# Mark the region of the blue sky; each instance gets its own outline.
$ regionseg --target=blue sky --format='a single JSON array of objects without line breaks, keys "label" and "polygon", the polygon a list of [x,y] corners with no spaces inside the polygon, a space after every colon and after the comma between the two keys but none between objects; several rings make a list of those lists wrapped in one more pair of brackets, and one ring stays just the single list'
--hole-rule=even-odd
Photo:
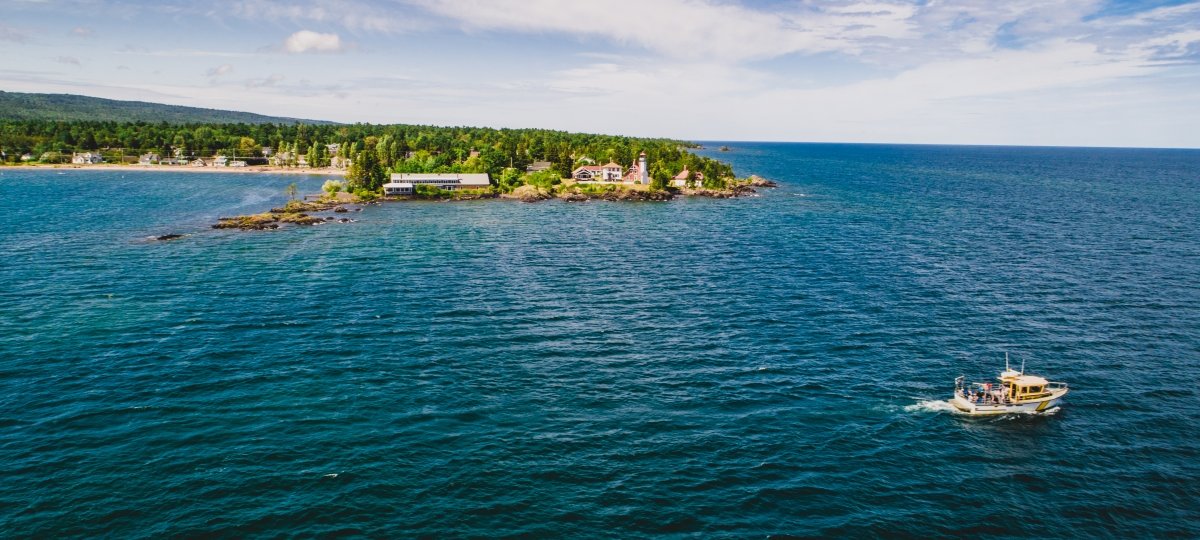
[{"label": "blue sky", "polygon": [[691,139],[926,143],[1200,147],[1200,2],[903,1],[649,0],[570,1],[542,0],[215,0],[211,2],[92,0],[0,0],[0,90],[73,93],[349,122],[533,127]]}]

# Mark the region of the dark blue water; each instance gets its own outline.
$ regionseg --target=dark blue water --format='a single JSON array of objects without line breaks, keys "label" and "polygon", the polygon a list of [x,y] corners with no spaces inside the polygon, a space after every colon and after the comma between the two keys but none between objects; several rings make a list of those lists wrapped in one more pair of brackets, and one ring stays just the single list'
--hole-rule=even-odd
[{"label": "dark blue water", "polygon": [[[762,537],[770,535],[1139,537],[1200,534],[1200,151],[736,144],[725,154],[738,170],[779,180],[783,187],[749,199],[642,203],[524,204],[499,201],[383,205],[353,215],[358,223],[269,232],[207,230],[216,216],[259,211],[282,201],[288,176],[0,171],[0,537],[117,537],[329,535],[409,536]],[[945,410],[956,375],[994,376],[1007,350],[1034,372],[1073,385],[1066,405],[1054,416],[973,420]],[[147,235],[191,233],[175,242],[146,241]],[[315,192],[323,178],[302,179],[302,189]]]}]

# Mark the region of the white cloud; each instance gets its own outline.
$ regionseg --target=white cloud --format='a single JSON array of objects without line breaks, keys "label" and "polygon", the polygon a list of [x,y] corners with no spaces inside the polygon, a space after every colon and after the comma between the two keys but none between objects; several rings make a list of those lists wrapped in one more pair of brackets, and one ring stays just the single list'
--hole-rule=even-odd
[{"label": "white cloud", "polygon": [[254,88],[271,87],[276,85],[287,77],[280,74],[273,74],[267,77],[259,79],[251,79],[246,81],[245,84],[246,88]]},{"label": "white cloud", "polygon": [[74,35],[80,37],[89,37],[93,34],[93,30],[90,28],[82,26],[77,26],[72,29],[71,32]]},{"label": "white cloud", "polygon": [[[799,18],[812,13],[770,13],[701,0],[665,0],[649,3],[638,0],[611,0],[607,2],[558,2],[554,0],[412,0],[430,12],[457,21],[468,31],[486,31],[551,32],[574,36],[607,38],[622,44],[630,44],[672,57],[697,59],[714,58],[732,61],[766,58],[797,51],[825,51],[839,49],[839,40],[831,31],[797,27],[805,22]],[[820,23],[839,28],[854,27],[862,34],[888,34],[903,33],[904,29],[893,9],[882,7],[867,15],[842,14],[835,20],[826,17]],[[896,5],[895,9],[905,12],[912,8]],[[868,27],[863,24],[867,19],[878,23]]]},{"label": "white cloud", "polygon": [[233,66],[229,64],[223,64],[213,68],[211,68],[206,71],[206,75],[209,77],[214,78],[220,77],[229,73],[233,71]]},{"label": "white cloud", "polygon": [[74,65],[77,66],[81,66],[81,62],[78,58],[71,56],[59,56],[54,59],[58,63]]},{"label": "white cloud", "polygon": [[290,53],[326,52],[339,52],[343,50],[343,45],[339,35],[331,33],[322,33],[306,30],[302,30],[290,35],[284,42],[284,50]]},{"label": "white cloud", "polygon": [[23,44],[30,42],[30,38],[27,33],[16,28],[6,26],[0,23],[0,41],[6,41]]},{"label": "white cloud", "polygon": [[411,20],[411,14],[406,18],[396,17],[388,10],[367,2],[352,0],[311,0],[297,1],[259,0],[235,0],[227,4],[229,13],[251,20],[284,20],[298,23],[315,22],[325,25],[336,24],[352,31],[383,32],[396,32],[414,30],[420,27]]}]

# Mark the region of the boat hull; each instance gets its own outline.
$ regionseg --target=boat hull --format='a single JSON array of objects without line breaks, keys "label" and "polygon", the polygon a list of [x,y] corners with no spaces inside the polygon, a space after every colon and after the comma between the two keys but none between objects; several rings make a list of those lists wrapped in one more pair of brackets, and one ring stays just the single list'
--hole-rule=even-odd
[{"label": "boat hull", "polygon": [[977,402],[973,403],[956,392],[950,403],[960,412],[968,415],[985,416],[1009,414],[1038,414],[1048,412],[1058,408],[1067,392],[1064,388],[1062,392],[1055,392],[1047,397],[1014,403],[989,404]]}]

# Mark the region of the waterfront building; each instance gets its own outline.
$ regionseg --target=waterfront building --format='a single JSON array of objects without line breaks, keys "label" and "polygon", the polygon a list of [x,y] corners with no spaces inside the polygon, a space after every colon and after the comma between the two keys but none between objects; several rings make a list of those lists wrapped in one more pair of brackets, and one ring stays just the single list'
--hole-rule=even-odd
[{"label": "waterfront building", "polygon": [[84,153],[79,153],[73,154],[72,163],[77,164],[96,164],[101,163],[104,161],[101,155],[97,153],[88,152]]},{"label": "waterfront building", "polygon": [[[687,182],[687,178],[690,172],[686,166],[685,166],[682,171],[675,176],[672,181],[672,185],[676,187],[686,187]],[[697,185],[704,180],[704,174],[698,171],[694,173],[694,180]]]},{"label": "waterfront building", "polygon": [[391,175],[389,182],[383,186],[385,195],[411,195],[416,185],[432,185],[445,190],[484,189],[490,186],[490,176],[485,173],[397,173]]},{"label": "waterfront building", "polygon": [[586,181],[618,182],[622,180],[622,167],[618,164],[611,162],[602,166],[585,165],[578,168],[572,173],[572,177],[577,180]]}]

